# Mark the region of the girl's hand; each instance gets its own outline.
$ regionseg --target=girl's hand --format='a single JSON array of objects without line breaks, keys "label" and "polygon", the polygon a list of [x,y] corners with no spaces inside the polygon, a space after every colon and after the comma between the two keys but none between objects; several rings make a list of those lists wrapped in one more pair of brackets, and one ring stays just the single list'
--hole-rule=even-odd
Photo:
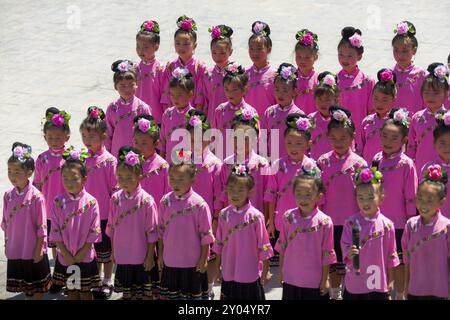
[{"label": "girl's hand", "polygon": [[274,224],[270,219],[267,225],[267,230],[270,238],[275,238],[275,229]]},{"label": "girl's hand", "polygon": [[145,271],[149,271],[153,269],[154,266],[154,262],[153,255],[149,255],[151,256],[146,256],[144,263],[144,269]]},{"label": "girl's hand", "polygon": [[208,265],[207,259],[203,259],[199,260],[196,267],[196,271],[200,272],[201,273],[205,273],[207,269]]},{"label": "girl's hand", "polygon": [[321,280],[320,286],[319,290],[320,288],[320,295],[322,295],[322,296],[328,293],[329,291],[330,286],[329,283],[328,279],[323,279],[325,280]]},{"label": "girl's hand", "polygon": [[66,263],[70,266],[76,264],[76,262],[74,258],[71,254],[67,253],[68,254],[63,255],[63,257]]},{"label": "girl's hand", "polygon": [[354,245],[353,244],[349,252],[347,257],[350,259],[353,259],[354,256],[359,254],[359,249]]},{"label": "girl's hand", "polygon": [[40,248],[36,248],[34,252],[33,259],[33,263],[35,263],[35,264],[40,262],[43,258],[43,250]]}]

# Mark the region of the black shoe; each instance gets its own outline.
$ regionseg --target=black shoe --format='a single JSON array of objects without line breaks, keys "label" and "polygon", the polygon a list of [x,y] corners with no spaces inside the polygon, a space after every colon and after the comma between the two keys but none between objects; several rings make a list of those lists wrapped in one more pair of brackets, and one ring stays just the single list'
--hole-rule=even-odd
[{"label": "black shoe", "polygon": [[63,287],[63,286],[58,285],[54,284],[52,284],[49,290],[49,293],[52,294],[56,294],[60,293]]}]

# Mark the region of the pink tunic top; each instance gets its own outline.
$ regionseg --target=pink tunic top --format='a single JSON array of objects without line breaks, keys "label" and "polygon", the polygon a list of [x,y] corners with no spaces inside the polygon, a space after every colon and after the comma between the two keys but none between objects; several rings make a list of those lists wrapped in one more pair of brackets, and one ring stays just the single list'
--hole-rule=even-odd
[{"label": "pink tunic top", "polygon": [[163,107],[160,101],[161,99],[161,77],[163,69],[160,65],[160,63],[157,59],[153,59],[153,60],[147,63],[143,61],[140,62],[137,68],[138,82],[138,86],[136,96],[144,102],[151,107],[152,114],[157,124],[161,124],[161,119],[163,112]]},{"label": "pink tunic top", "polygon": [[251,283],[256,281],[261,277],[263,269],[263,261],[268,259],[273,256],[273,250],[270,244],[268,234],[265,225],[263,214],[254,207],[253,207],[250,202],[239,210],[233,206],[229,206],[222,210],[219,217],[216,240],[212,249],[217,253],[221,255],[222,276],[225,281],[234,281],[240,283]]},{"label": "pink tunic top", "polygon": [[110,199],[112,195],[117,189],[116,170],[117,160],[104,148],[94,155],[90,154],[90,157],[86,159],[86,166],[88,173],[87,180],[85,186],[86,191],[90,194],[97,200],[100,212],[100,220],[108,220]]},{"label": "pink tunic top", "polygon": [[334,225],[338,226],[342,226],[347,218],[359,210],[357,204],[355,194],[354,175],[359,168],[367,166],[366,161],[350,150],[347,154],[341,157],[337,155],[334,151],[325,154],[320,157],[317,162],[320,166],[322,170],[322,179],[325,185],[325,193],[323,198],[323,211],[328,213],[333,220]]},{"label": "pink tunic top", "polygon": [[318,83],[318,77],[319,73],[313,69],[308,76],[304,76],[297,72],[298,76],[297,85],[297,89],[299,93],[295,100],[295,104],[305,112],[305,114],[309,114],[316,111],[316,105],[315,101],[314,92],[315,87],[317,87]]},{"label": "pink tunic top", "polygon": [[181,197],[177,197],[173,192],[168,193],[162,198],[160,206],[160,237],[163,241],[164,247],[163,254],[164,264],[169,267],[176,268],[191,268],[196,267],[201,253],[201,246],[210,245],[215,239],[213,235],[211,223],[212,219],[209,208],[203,198],[191,189],[188,193]]},{"label": "pink tunic top", "polygon": [[269,64],[267,66],[259,70],[253,65],[249,69],[245,70],[249,80],[248,83],[248,90],[245,97],[245,100],[256,109],[259,115],[263,115],[268,107],[276,104],[276,101],[274,91],[274,78],[276,73],[276,69]]},{"label": "pink tunic top", "polygon": [[[191,110],[193,110],[192,106],[188,104],[188,106],[181,110],[176,107],[171,107],[166,110],[163,115],[162,120],[160,133],[161,141],[161,150],[165,155],[165,159],[171,164],[171,153],[173,149],[177,144],[181,142],[181,137],[180,139],[172,142],[171,136],[173,132],[177,129],[185,129],[186,119],[185,115]],[[190,140],[186,142],[190,144]]]},{"label": "pink tunic top", "polygon": [[[288,156],[285,144],[284,133],[287,127],[285,123],[287,116],[294,113],[304,114],[304,112],[292,102],[290,105],[283,108],[278,104],[271,106],[265,111],[264,116],[262,120],[261,127],[268,130],[268,149],[271,155],[272,145],[273,142],[279,149],[278,155],[273,155],[272,157],[280,158]],[[278,130],[278,140],[276,141],[272,142],[272,137],[274,130]]]},{"label": "pink tunic top", "polygon": [[[397,253],[395,233],[393,223],[379,211],[378,211],[372,219],[365,216],[360,212],[350,217],[345,223],[340,244],[341,244],[344,262],[347,266],[347,271],[345,277],[345,282],[346,290],[353,294],[366,294],[370,292],[388,292],[388,269],[394,268],[400,264],[399,258]],[[353,266],[353,260],[347,258],[352,245],[352,226],[358,221],[361,228],[360,235],[360,251],[359,255],[360,273],[359,276]]]},{"label": "pink tunic top", "polygon": [[36,188],[42,192],[45,200],[47,213],[46,214],[48,220],[52,220],[51,211],[51,205],[55,197],[65,192],[65,190],[62,181],[61,168],[65,161],[62,157],[63,150],[56,153],[50,149],[40,154],[36,160],[33,184]]},{"label": "pink tunic top", "polygon": [[[259,155],[252,150],[248,158],[244,160],[244,164],[249,168],[250,173],[254,179],[255,185],[254,190],[250,199],[250,200],[256,209],[264,213],[264,206],[263,202],[264,192],[266,188],[267,184],[268,177],[270,173],[270,165],[268,161],[263,157]],[[223,181],[225,184],[231,172],[231,171],[236,164],[239,164],[237,156],[233,155],[224,160],[224,164],[222,172],[223,177]],[[228,199],[226,191],[226,186],[224,186],[222,194],[221,199],[224,203],[228,203]]]},{"label": "pink tunic top", "polygon": [[179,58],[178,58],[168,63],[165,68],[162,75],[161,86],[161,104],[166,108],[172,105],[170,97],[169,83],[172,78],[172,73],[175,69],[179,67],[183,67],[188,69],[192,75],[194,83],[194,94],[190,101],[190,104],[195,107],[199,105],[205,105],[206,101],[205,99],[206,91],[205,87],[208,80],[208,76],[207,69],[206,65],[198,60],[194,55],[184,66]]},{"label": "pink tunic top", "polygon": [[319,288],[322,277],[322,270],[323,266],[336,263],[336,255],[334,249],[333,224],[331,218],[326,215],[317,208],[312,213],[305,217],[302,217],[299,209],[295,208],[287,211],[283,214],[282,225],[280,236],[276,244],[275,248],[283,257],[283,281],[288,284],[298,287],[307,288]]},{"label": "pink tunic top", "polygon": [[122,190],[115,193],[111,199],[110,210],[106,234],[111,237],[113,246],[114,257],[117,264],[122,265],[133,264],[131,265],[143,264],[147,253],[147,243],[157,243],[159,238],[158,231],[158,212],[153,198],[138,185],[135,191],[129,194]]},{"label": "pink tunic top", "polygon": [[220,69],[217,65],[212,68],[208,71],[209,76],[206,88],[207,90],[207,98],[208,102],[207,115],[208,120],[213,123],[215,111],[218,106],[223,103],[228,102],[224,91],[223,82],[224,76],[226,75],[226,71],[224,69]]},{"label": "pink tunic top", "polygon": [[322,114],[318,111],[315,112],[308,115],[310,118],[314,119],[315,123],[315,129],[311,133],[312,145],[310,149],[310,157],[316,160],[323,154],[330,152],[332,149],[331,145],[327,136],[328,127],[331,117],[326,118],[322,116]]},{"label": "pink tunic top", "polygon": [[[51,232],[49,238],[50,242],[63,242],[65,246],[72,256],[76,255],[86,243],[92,244],[84,258],[83,263],[90,263],[95,257],[95,250],[93,244],[101,241],[100,217],[98,204],[95,198],[93,197],[83,189],[75,198],[67,193],[56,197],[51,207],[53,215]],[[59,249],[57,250],[58,260],[63,266],[68,266],[63,257]]]},{"label": "pink tunic top", "polygon": [[362,125],[362,132],[359,136],[359,141],[356,142],[356,147],[357,153],[363,157],[368,163],[371,163],[372,159],[378,152],[382,151],[380,135],[385,121],[389,118],[387,117],[381,118],[375,113],[369,115],[363,120]]},{"label": "pink tunic top", "polygon": [[[438,155],[434,147],[433,131],[437,125],[437,122],[433,113],[427,108],[414,114],[410,126],[409,131],[407,151],[407,155],[414,160],[417,168],[422,168],[427,163],[436,159]],[[440,111],[445,111],[445,107],[441,107],[436,113]]]},{"label": "pink tunic top", "polygon": [[425,105],[421,93],[421,87],[424,80],[428,74],[428,72],[419,67],[412,64],[403,71],[397,63],[393,69],[396,76],[396,80],[397,96],[393,104],[395,107],[405,108],[409,111],[411,115],[425,108]]},{"label": "pink tunic top", "polygon": [[[450,163],[446,163],[439,157],[438,156],[435,160],[428,163],[424,165],[424,166],[421,170],[420,178],[418,179],[422,180],[423,175],[424,177],[424,172],[426,171],[429,166],[438,164],[439,165],[446,171],[449,176],[450,174]],[[450,219],[450,182],[447,182],[447,195],[446,200],[444,204],[441,209],[442,214],[446,217]]]},{"label": "pink tunic top", "polygon": [[156,153],[144,161],[143,168],[143,173],[144,177],[140,183],[142,189],[152,196],[157,206],[158,207],[161,200],[164,195],[169,192],[168,173],[169,164],[160,156]]},{"label": "pink tunic top", "polygon": [[132,146],[133,140],[133,120],[137,115],[146,114],[152,115],[152,109],[135,95],[131,100],[127,102],[120,98],[110,104],[107,109],[106,113],[107,133],[108,137],[105,142],[106,149],[114,156],[117,157],[119,149],[124,145]]},{"label": "pink tunic top", "polygon": [[264,201],[276,204],[275,205],[275,226],[277,230],[281,230],[284,213],[290,209],[298,207],[297,205],[293,189],[294,181],[299,170],[301,170],[303,164],[311,159],[306,156],[304,156],[302,161],[295,162],[288,157],[282,158],[275,161],[273,167],[274,173],[268,176],[268,181],[266,189],[265,187]]},{"label": "pink tunic top", "polygon": [[14,260],[18,259],[25,260],[32,260],[37,241],[37,237],[44,237],[44,242],[43,249],[45,255],[47,251],[47,227],[45,203],[42,193],[30,183],[20,192],[15,187],[4,193],[3,206],[3,218],[0,226],[5,233],[5,239],[6,243],[5,250],[5,256],[10,260]]},{"label": "pink tunic top", "polygon": [[424,225],[420,216],[414,217],[408,220],[402,239],[402,247],[405,253],[403,256],[404,263],[409,265],[410,278],[409,276],[408,294],[419,296],[434,296],[444,298],[448,297],[450,271],[450,220],[438,212],[428,224]]}]

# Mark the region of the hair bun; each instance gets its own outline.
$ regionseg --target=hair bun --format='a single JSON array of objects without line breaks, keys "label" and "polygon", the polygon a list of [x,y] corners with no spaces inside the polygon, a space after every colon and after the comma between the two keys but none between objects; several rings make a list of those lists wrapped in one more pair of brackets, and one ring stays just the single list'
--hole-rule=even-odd
[{"label": "hair bun", "polygon": [[396,78],[396,74],[391,69],[387,68],[381,68],[377,73],[377,78],[379,82],[383,82],[388,83],[392,81],[394,85],[395,84],[396,84],[397,79]]},{"label": "hair bun", "polygon": [[140,29],[141,32],[152,32],[156,34],[159,34],[160,32],[160,28],[158,22],[154,20],[146,20],[141,24]]},{"label": "hair bun", "polygon": [[330,114],[336,112],[336,111],[340,111],[344,112],[347,116],[349,118],[351,118],[352,114],[351,111],[339,105],[333,105],[335,106],[331,106],[329,109]]},{"label": "hair bun", "polygon": [[133,62],[129,60],[126,59],[114,61],[113,64],[111,66],[111,70],[114,72],[123,72],[134,71],[135,66]]},{"label": "hair bun", "polygon": [[219,27],[223,28],[224,32],[223,36],[226,37],[230,38],[233,34],[233,29],[230,27],[226,25],[219,25]]},{"label": "hair bun", "polygon": [[349,27],[344,27],[341,32],[342,39],[343,38],[348,40],[351,37],[356,33],[362,36],[362,32],[358,29],[353,28],[355,27],[347,26]]},{"label": "hair bun", "polygon": [[271,32],[270,28],[268,24],[262,21],[255,21],[252,25],[251,27],[253,35],[254,34],[261,34],[265,36],[269,37]]},{"label": "hair bun", "polygon": [[87,111],[87,117],[91,120],[95,121],[99,120],[103,120],[105,119],[105,115],[104,111],[100,107],[94,106],[90,106]]},{"label": "hair bun", "polygon": [[47,108],[45,112],[45,116],[47,117],[49,113],[53,115],[57,114],[61,111],[58,108],[54,107],[49,107],[51,108]]}]

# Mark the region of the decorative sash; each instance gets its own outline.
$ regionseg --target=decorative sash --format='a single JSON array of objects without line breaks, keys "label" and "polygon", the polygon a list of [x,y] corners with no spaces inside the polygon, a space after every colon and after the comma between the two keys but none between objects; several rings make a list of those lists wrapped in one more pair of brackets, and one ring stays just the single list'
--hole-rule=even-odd
[{"label": "decorative sash", "polygon": [[24,202],[13,207],[11,211],[6,217],[5,222],[6,226],[10,223],[11,223],[13,217],[22,209],[29,206],[35,201],[43,195],[40,193],[38,193],[34,195],[28,200],[25,200]]},{"label": "decorative sash", "polygon": [[114,160],[110,158],[108,158],[87,169],[87,172],[88,174],[92,172],[97,169],[99,169],[106,166],[109,163],[114,163]]},{"label": "decorative sash", "polygon": [[168,168],[168,165],[166,163],[162,163],[159,167],[155,169],[144,174],[144,178],[148,178],[154,175],[158,175],[161,170]]},{"label": "decorative sash", "polygon": [[399,169],[406,165],[408,163],[406,159],[402,159],[396,164],[391,166],[383,167],[385,168],[380,168],[380,172],[382,172],[382,173],[390,171]]},{"label": "decorative sash", "polygon": [[403,87],[408,84],[414,84],[421,76],[425,76],[425,72],[423,71],[422,71],[418,73],[411,78],[407,77],[404,82],[398,83],[396,85],[397,89],[399,89]]},{"label": "decorative sash", "polygon": [[361,82],[357,85],[351,86],[346,88],[340,89],[339,90],[340,93],[352,91],[356,89],[360,89],[364,87],[370,80],[369,78],[365,78],[361,80]]},{"label": "decorative sash", "polygon": [[[84,206],[68,214],[64,220],[64,221],[60,229],[53,228],[53,224],[52,227],[52,232],[56,233],[57,232],[61,233],[63,231],[67,228],[67,226],[71,219],[73,219],[75,217],[80,215],[88,210],[91,206],[95,205],[96,201],[97,200],[91,200]],[[62,208],[61,205],[58,200],[57,205],[61,208]]]},{"label": "decorative sash", "polygon": [[184,208],[180,210],[174,211],[170,216],[168,220],[161,226],[160,227],[161,231],[167,230],[166,229],[171,222],[171,221],[180,216],[190,213],[196,209],[198,209],[206,203],[204,202],[200,202],[200,203],[193,205],[189,206],[191,207]]},{"label": "decorative sash", "polygon": [[447,225],[445,228],[440,231],[434,233],[428,236],[423,237],[414,244],[410,249],[406,251],[407,256],[409,257],[422,245],[428,241],[433,240],[443,235],[446,235],[449,229],[450,229],[450,225]]},{"label": "decorative sash", "polygon": [[56,167],[50,169],[44,177],[41,183],[36,183],[36,185],[40,188],[42,188],[46,183],[48,181],[52,174],[57,172],[61,170],[62,166],[63,165]]},{"label": "decorative sash", "polygon": [[133,116],[133,118],[139,114],[141,114],[141,113],[143,106],[141,104],[137,106],[136,110],[133,110],[126,113],[118,117],[114,123],[115,128],[119,123],[120,122],[124,120],[130,118],[128,117]]},{"label": "decorative sash", "polygon": [[145,198],[137,204],[131,208],[120,213],[116,220],[113,224],[108,224],[108,227],[113,230],[117,228],[123,219],[127,216],[132,214],[136,212],[141,208],[150,203],[150,199],[149,198]]},{"label": "decorative sash", "polygon": [[[393,225],[391,224],[387,224],[384,228],[380,230],[367,235],[361,240],[360,245],[361,250],[365,245],[368,242],[372,240],[376,239],[385,235],[388,231],[393,229]],[[349,225],[352,226],[354,222],[350,220]]]},{"label": "decorative sash", "polygon": [[299,234],[316,232],[316,231],[320,230],[323,226],[329,224],[330,220],[331,219],[327,218],[318,223],[316,226],[310,227],[308,228],[298,227],[290,234],[288,238],[285,242],[281,244],[282,249],[286,250],[286,249],[289,245]]},{"label": "decorative sash", "polygon": [[223,241],[220,241],[216,239],[215,242],[218,245],[226,246],[232,234],[245,228],[251,225],[252,225],[260,220],[260,217],[256,216],[245,222],[241,223],[240,223],[232,227],[227,233]]},{"label": "decorative sash", "polygon": [[273,83],[274,79],[274,77],[270,77],[266,79],[253,82],[248,84],[249,89],[256,87],[256,86]]}]

